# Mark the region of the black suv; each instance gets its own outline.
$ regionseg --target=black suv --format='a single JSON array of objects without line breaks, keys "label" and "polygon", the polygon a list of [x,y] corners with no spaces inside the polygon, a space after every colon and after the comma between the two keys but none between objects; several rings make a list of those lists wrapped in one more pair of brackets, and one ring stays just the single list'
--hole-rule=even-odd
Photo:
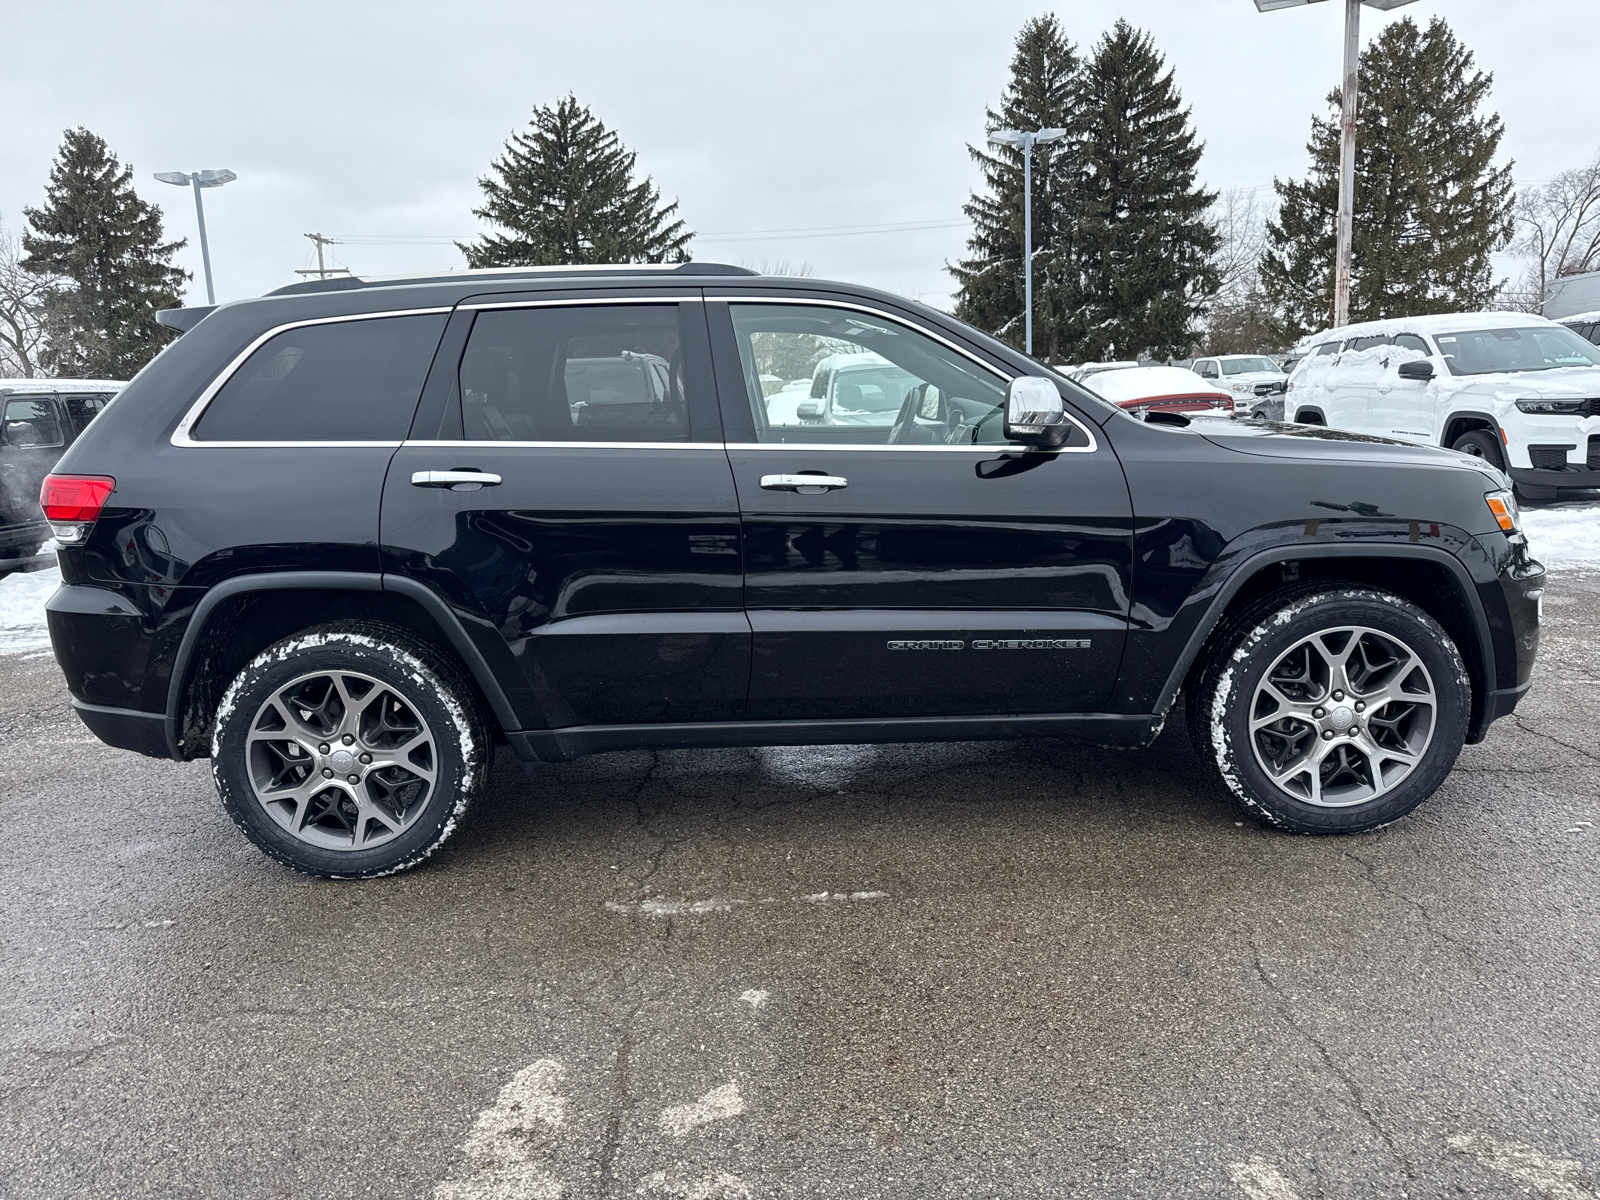
[{"label": "black suv", "polygon": [[[80,716],[106,743],[180,761],[209,755],[224,805],[255,844],[290,866],[329,877],[377,876],[419,863],[444,841],[481,788],[497,741],[531,764],[613,749],[1067,736],[1132,747],[1154,739],[1182,693],[1201,753],[1250,811],[1281,828],[1310,833],[1364,830],[1397,819],[1437,789],[1459,753],[1523,695],[1537,647],[1543,568],[1529,557],[1505,477],[1479,459],[1329,429],[1130,415],[945,314],[869,289],[689,263],[671,268],[572,268],[297,284],[256,300],[162,315],[186,333],[136,378],[71,448],[42,492],[66,582],[48,603],[51,636]],[[773,380],[806,380],[826,357],[846,354],[883,362],[872,387],[896,392],[881,420],[817,424]],[[884,396],[862,395],[861,411],[883,412]]]},{"label": "black suv", "polygon": [[51,535],[37,504],[42,482],[55,463],[122,386],[122,382],[82,380],[0,379],[0,578],[25,564],[48,565],[48,558],[32,558]]}]

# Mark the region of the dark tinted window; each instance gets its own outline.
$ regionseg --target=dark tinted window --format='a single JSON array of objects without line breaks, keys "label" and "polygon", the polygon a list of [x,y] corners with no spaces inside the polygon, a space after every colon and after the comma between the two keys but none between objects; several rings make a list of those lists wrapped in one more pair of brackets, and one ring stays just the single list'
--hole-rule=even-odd
[{"label": "dark tinted window", "polygon": [[62,393],[59,398],[64,406],[75,436],[83,431],[94,417],[107,406],[112,398],[111,394],[85,393]]},{"label": "dark tinted window", "polygon": [[54,403],[47,397],[11,399],[5,403],[3,423],[4,440],[6,444],[15,447],[53,447],[63,445],[61,425]]},{"label": "dark tinted window", "polygon": [[1321,344],[1315,351],[1316,356],[1327,356],[1339,353],[1341,343],[1337,341]]},{"label": "dark tinted window", "polygon": [[1360,351],[1380,346],[1392,344],[1392,337],[1385,335],[1356,338],[1348,343],[1346,348],[1353,351]]},{"label": "dark tinted window", "polygon": [[1410,349],[1426,354],[1429,353],[1429,348],[1423,339],[1418,335],[1407,333],[1401,333],[1394,338],[1394,345]]},{"label": "dark tinted window", "polygon": [[682,441],[688,438],[681,331],[677,305],[596,305],[483,311],[477,314],[459,371],[464,437],[470,441]]},{"label": "dark tinted window", "polygon": [[445,316],[428,314],[327,323],[288,330],[268,340],[229,378],[198,421],[192,434],[195,440],[305,442],[340,441],[399,441],[406,437],[425,376],[444,325]]}]

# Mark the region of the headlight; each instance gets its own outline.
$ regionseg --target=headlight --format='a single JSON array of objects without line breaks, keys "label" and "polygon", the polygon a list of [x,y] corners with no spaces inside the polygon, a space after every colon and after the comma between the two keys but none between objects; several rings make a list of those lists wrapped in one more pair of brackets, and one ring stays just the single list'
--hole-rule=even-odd
[{"label": "headlight", "polygon": [[1519,515],[1513,491],[1505,490],[1488,493],[1485,497],[1486,503],[1502,531],[1509,533],[1518,531],[1519,525]]},{"label": "headlight", "polygon": [[1587,415],[1590,401],[1582,399],[1568,400],[1552,400],[1527,398],[1515,400],[1515,406],[1521,413],[1543,415],[1572,415],[1583,416]]}]

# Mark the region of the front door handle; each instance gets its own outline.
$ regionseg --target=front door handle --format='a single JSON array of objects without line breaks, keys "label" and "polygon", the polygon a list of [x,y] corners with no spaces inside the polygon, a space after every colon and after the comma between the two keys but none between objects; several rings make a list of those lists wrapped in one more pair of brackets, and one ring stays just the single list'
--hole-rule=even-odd
[{"label": "front door handle", "polygon": [[763,489],[776,490],[793,490],[803,494],[818,494],[829,489],[841,489],[849,486],[845,477],[817,474],[773,474],[761,476],[760,485]]},{"label": "front door handle", "polygon": [[474,491],[486,486],[495,486],[502,483],[502,477],[496,474],[469,469],[418,471],[411,475],[412,486],[443,488],[460,491]]}]

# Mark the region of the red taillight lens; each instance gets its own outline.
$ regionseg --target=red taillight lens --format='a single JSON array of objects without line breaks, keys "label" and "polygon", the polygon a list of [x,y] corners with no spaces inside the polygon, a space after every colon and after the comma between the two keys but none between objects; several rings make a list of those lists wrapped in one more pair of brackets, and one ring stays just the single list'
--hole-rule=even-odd
[{"label": "red taillight lens", "polygon": [[52,474],[47,476],[41,488],[40,507],[49,522],[92,522],[96,520],[115,486],[115,481],[112,477],[63,475]]}]

